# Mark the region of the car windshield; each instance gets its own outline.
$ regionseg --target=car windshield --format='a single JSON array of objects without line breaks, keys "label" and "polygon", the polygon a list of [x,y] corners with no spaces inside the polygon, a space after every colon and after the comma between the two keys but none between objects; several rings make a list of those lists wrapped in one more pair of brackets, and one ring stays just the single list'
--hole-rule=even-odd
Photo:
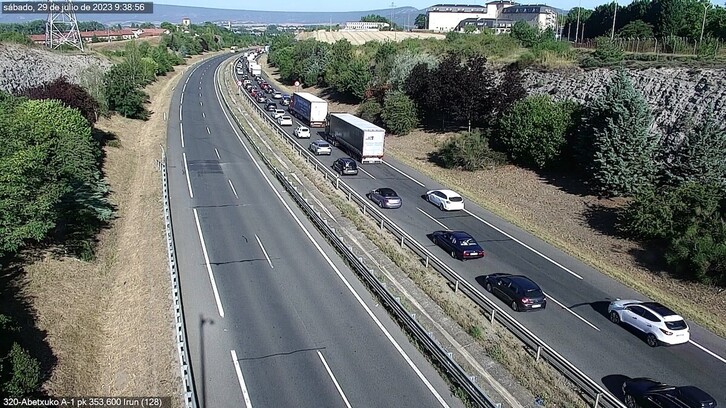
[{"label": "car windshield", "polygon": [[458,196],[450,196],[449,199],[452,202],[459,202],[463,201],[462,197]]},{"label": "car windshield", "polygon": [[673,330],[682,330],[687,329],[687,325],[685,321],[683,320],[679,320],[675,321],[666,321],[665,324],[668,329]]}]

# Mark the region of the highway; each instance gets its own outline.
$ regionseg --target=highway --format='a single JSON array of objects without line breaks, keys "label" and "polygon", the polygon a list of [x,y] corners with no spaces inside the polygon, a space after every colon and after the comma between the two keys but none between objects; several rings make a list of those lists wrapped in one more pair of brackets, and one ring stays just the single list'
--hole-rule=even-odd
[{"label": "highway", "polygon": [[232,55],[216,56],[190,69],[176,87],[169,113],[167,149],[171,205],[184,313],[198,402],[203,407],[462,407],[461,401],[450,395],[449,387],[391,319],[286,194],[231,123],[215,92],[214,75],[220,64]]},{"label": "highway", "polygon": [[[391,187],[403,198],[403,208],[382,211],[421,244],[505,309],[507,305],[484,291],[482,276],[492,273],[524,274],[541,285],[549,299],[547,310],[529,313],[508,312],[594,380],[598,381],[619,398],[623,378],[644,376],[675,385],[695,385],[710,393],[722,406],[726,404],[726,340],[689,321],[692,342],[679,346],[651,348],[638,335],[610,322],[607,315],[608,303],[615,298],[649,300],[638,293],[471,202],[466,202],[466,211],[444,213],[422,198],[426,191],[445,187],[390,157],[386,157],[383,164],[359,164],[360,173],[356,176],[343,176],[343,180],[362,196],[376,187]],[[486,258],[465,262],[455,260],[428,240],[427,234],[440,229],[464,230],[473,235],[486,251]],[[334,148],[332,156],[319,156],[316,160],[329,167],[338,157],[348,157],[343,151]],[[311,141],[323,138],[324,129],[311,128],[312,139],[296,139],[306,149]],[[291,134],[300,121],[294,117],[294,126],[284,128]]]}]

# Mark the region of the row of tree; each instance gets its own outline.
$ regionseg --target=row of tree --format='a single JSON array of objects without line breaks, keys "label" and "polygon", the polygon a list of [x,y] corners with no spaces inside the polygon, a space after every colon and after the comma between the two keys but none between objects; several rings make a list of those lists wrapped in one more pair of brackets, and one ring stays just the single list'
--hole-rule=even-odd
[{"label": "row of tree", "polygon": [[[660,134],[653,130],[653,119],[646,101],[633,87],[625,72],[618,71],[602,97],[585,106],[571,101],[559,101],[547,96],[527,96],[519,70],[515,67],[496,71],[479,52],[461,53],[466,34],[457,34],[437,43],[439,47],[451,47],[450,52],[439,55],[421,50],[414,43],[353,46],[343,40],[331,45],[310,40],[297,42],[281,37],[272,42],[269,61],[278,67],[284,79],[292,81],[302,78],[304,83],[326,86],[362,100],[358,113],[364,119],[380,124],[395,134],[405,134],[420,125],[430,128],[467,130],[444,145],[433,158],[443,165],[471,170],[489,167],[507,160],[537,170],[577,172],[594,193],[601,195],[633,197],[633,202],[621,215],[618,229],[632,237],[657,240],[666,247],[665,258],[672,268],[700,281],[726,284],[726,242],[723,238],[724,206],[726,183],[726,133],[711,119],[683,121],[669,134]],[[538,33],[519,26],[512,34],[513,39],[534,48],[554,41],[552,33]],[[695,184],[710,192],[703,201],[680,201],[693,199]],[[654,191],[669,191],[656,202]],[[642,230],[646,225],[660,225],[658,230]],[[659,218],[657,223],[638,221]],[[687,214],[679,208],[691,208]]]},{"label": "row of tree", "polygon": [[[579,38],[595,38],[601,36],[610,36],[613,25],[613,20],[615,16],[615,32],[617,36],[627,38],[639,38],[668,37],[672,36],[699,39],[703,28],[704,37],[718,38],[722,40],[726,39],[726,8],[701,0],[636,0],[625,6],[619,6],[617,2],[599,5],[593,10],[576,7],[570,10],[565,18],[564,25],[564,35],[574,40],[576,32]],[[580,26],[576,26],[579,20]]]}]

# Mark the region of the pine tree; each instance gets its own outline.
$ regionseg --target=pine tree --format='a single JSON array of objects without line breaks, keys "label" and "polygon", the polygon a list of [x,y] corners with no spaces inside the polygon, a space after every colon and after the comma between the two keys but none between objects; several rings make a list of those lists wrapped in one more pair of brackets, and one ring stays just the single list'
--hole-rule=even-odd
[{"label": "pine tree", "polygon": [[688,119],[682,118],[677,125],[678,129],[663,141],[661,149],[662,173],[660,178],[663,184],[676,186],[689,181],[701,183],[714,183],[726,189],[726,130],[720,127],[713,116],[709,115],[700,124],[695,124]]},{"label": "pine tree", "polygon": [[658,138],[652,130],[653,119],[644,97],[633,86],[631,81],[623,70],[619,70],[611,80],[602,96],[593,101],[582,134],[585,139],[582,141],[588,169],[596,190],[605,196],[630,196],[652,185],[657,171],[655,156],[657,149]]}]

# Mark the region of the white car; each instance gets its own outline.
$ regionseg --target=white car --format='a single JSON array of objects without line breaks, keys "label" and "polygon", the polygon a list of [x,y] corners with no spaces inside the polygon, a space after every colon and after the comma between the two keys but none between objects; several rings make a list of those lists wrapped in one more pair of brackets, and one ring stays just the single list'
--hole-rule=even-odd
[{"label": "white car", "polygon": [[646,337],[646,341],[649,346],[655,347],[661,344],[672,345],[687,343],[690,339],[689,328],[684,319],[670,309],[656,302],[644,302],[636,300],[622,300],[618,299],[610,303],[608,307],[608,314],[611,321],[616,324],[625,323],[644,333]]},{"label": "white car", "polygon": [[292,126],[293,124],[292,118],[289,116],[279,116],[281,117],[277,118],[278,124],[281,126]]},{"label": "white car", "polygon": [[272,110],[271,114],[274,119],[277,119],[285,115],[285,111],[281,109],[277,109],[273,111]]},{"label": "white car", "polygon": [[309,145],[309,150],[310,150],[317,155],[332,155],[332,149],[329,143],[324,140],[316,140]]},{"label": "white car", "polygon": [[299,138],[310,138],[311,136],[310,130],[306,127],[301,125],[294,130],[294,135]]},{"label": "white car", "polygon": [[272,99],[282,99],[282,97],[283,97],[281,92],[274,92],[272,97],[274,98]]},{"label": "white car", "polygon": [[439,207],[443,211],[447,211],[464,210],[464,202],[462,197],[458,194],[451,190],[445,189],[438,190],[431,190],[426,193],[426,200]]}]

